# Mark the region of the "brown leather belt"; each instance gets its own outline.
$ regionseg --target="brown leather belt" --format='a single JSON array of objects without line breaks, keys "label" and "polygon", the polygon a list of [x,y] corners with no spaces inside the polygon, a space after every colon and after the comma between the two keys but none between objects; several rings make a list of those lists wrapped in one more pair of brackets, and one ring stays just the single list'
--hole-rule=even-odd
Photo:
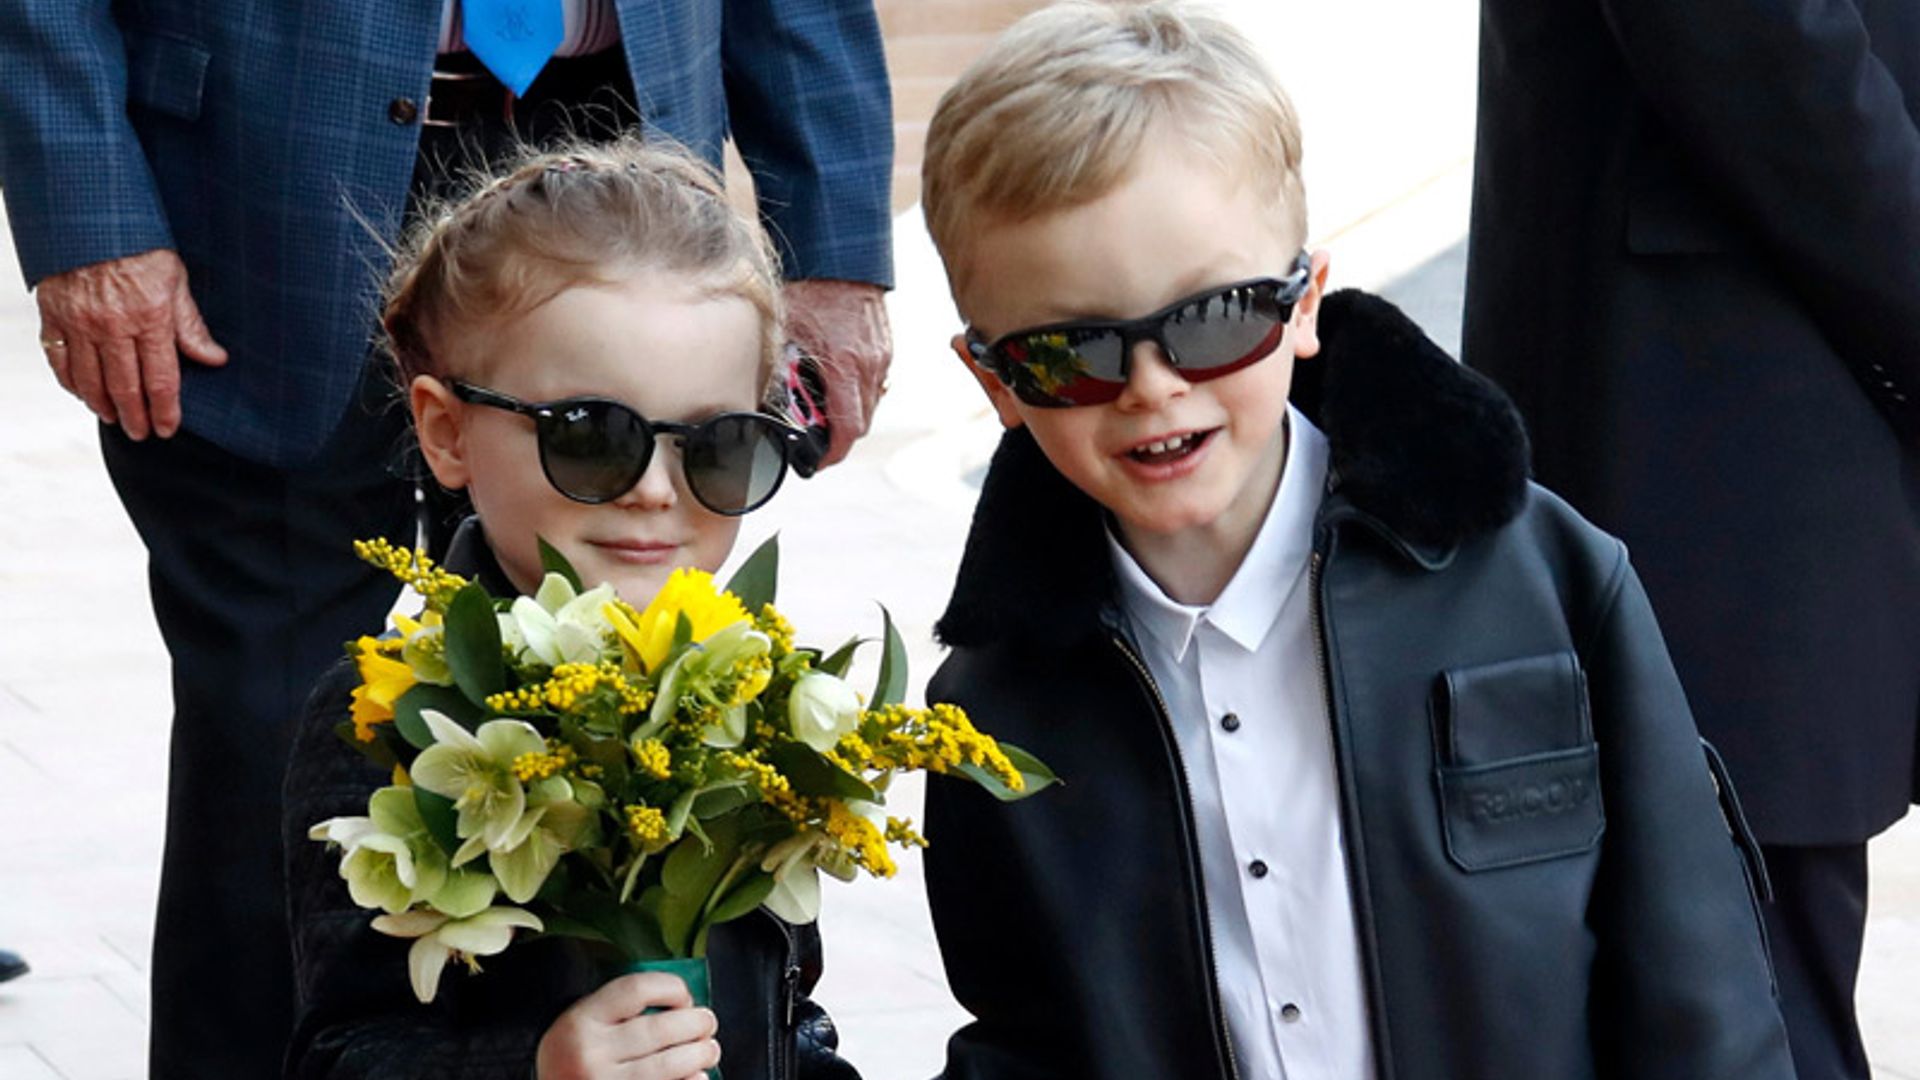
[{"label": "brown leather belt", "polygon": [[567,104],[588,99],[608,86],[625,87],[624,97],[630,102],[632,94],[626,70],[624,50],[616,46],[590,55],[552,58],[523,97],[517,97],[470,53],[445,54],[437,56],[422,124],[435,128],[450,128],[481,124],[513,124],[517,110],[550,101]]}]

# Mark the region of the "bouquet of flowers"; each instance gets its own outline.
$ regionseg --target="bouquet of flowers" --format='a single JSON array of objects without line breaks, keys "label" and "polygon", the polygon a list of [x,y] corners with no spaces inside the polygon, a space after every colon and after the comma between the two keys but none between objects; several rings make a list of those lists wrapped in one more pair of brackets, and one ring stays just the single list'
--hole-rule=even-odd
[{"label": "bouquet of flowers", "polygon": [[389,570],[425,599],[419,617],[396,616],[394,632],[349,644],[362,678],[339,734],[392,774],[392,784],[371,795],[366,814],[317,823],[309,835],[343,850],[341,872],[357,905],[382,911],[371,923],[382,933],[413,940],[408,963],[414,992],[428,1003],[450,958],[478,970],[477,958],[502,952],[520,929],[605,943],[634,963],[703,957],[710,928],[764,906],[789,923],[807,923],[818,915],[820,870],[848,881],[859,871],[886,878],[896,869],[886,845],[924,846],[908,821],[884,815],[886,788],[899,772],[926,770],[966,777],[1003,800],[1024,798],[1055,780],[1034,756],[982,734],[955,707],[905,708],[905,648],[884,609],[878,681],[866,702],[843,680],[861,638],[828,653],[795,643],[793,629],[773,605],[778,549],[769,540],[722,591],[703,571],[677,570],[644,611],[624,603],[605,583],[587,590],[560,554],[542,543],[546,577],[533,597],[497,598],[415,553],[375,540],[355,545],[360,558]]}]

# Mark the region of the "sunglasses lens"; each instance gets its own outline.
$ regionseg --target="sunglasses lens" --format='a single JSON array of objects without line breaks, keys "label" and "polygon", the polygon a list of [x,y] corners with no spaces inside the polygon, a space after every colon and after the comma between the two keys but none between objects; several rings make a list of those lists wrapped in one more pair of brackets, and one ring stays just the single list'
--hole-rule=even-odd
[{"label": "sunglasses lens", "polygon": [[1263,358],[1279,345],[1290,310],[1279,301],[1274,285],[1264,283],[1229,289],[1196,299],[1166,315],[1161,335],[1182,374],[1190,379],[1221,376]]},{"label": "sunglasses lens", "polygon": [[705,507],[719,514],[738,515],[758,508],[771,498],[781,484],[787,463],[783,434],[775,422],[748,412],[715,417],[699,425],[686,439],[684,463],[688,488]]},{"label": "sunglasses lens", "polygon": [[1124,346],[1120,333],[1111,329],[1092,328],[1031,334],[1006,340],[994,348],[1003,378],[1023,402],[1040,407],[1057,407],[1103,403],[1115,399],[1124,386]]},{"label": "sunglasses lens", "polygon": [[605,502],[618,498],[633,487],[647,467],[653,450],[653,433],[639,414],[610,402],[589,401],[564,404],[542,420],[539,429],[542,461],[550,480],[559,491],[583,502]]}]

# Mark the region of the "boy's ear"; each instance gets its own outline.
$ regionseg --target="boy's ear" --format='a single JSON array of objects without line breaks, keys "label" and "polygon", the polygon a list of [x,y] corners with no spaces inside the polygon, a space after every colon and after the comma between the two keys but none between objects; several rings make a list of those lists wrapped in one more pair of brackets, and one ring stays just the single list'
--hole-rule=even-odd
[{"label": "boy's ear", "polygon": [[983,367],[973,356],[965,335],[956,333],[950,341],[951,348],[979,383],[1006,429],[1020,427],[1024,422],[1015,406],[1016,400],[1013,394],[997,376]]},{"label": "boy's ear", "polygon": [[1311,358],[1320,352],[1320,341],[1317,329],[1317,317],[1324,294],[1330,263],[1330,255],[1324,250],[1317,250],[1311,256],[1310,278],[1308,290],[1296,304],[1293,319],[1294,354],[1296,358]]},{"label": "boy's ear", "polygon": [[463,404],[442,381],[430,375],[418,375],[410,382],[408,395],[415,433],[424,458],[439,484],[450,491],[464,488],[470,480],[470,470],[464,451],[463,429],[461,421]]}]

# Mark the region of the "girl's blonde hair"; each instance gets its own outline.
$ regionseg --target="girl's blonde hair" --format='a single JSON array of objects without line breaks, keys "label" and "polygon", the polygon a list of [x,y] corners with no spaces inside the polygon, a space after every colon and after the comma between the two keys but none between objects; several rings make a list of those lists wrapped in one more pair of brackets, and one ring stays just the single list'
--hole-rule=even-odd
[{"label": "girl's blonde hair", "polygon": [[429,209],[411,227],[397,252],[383,295],[381,318],[386,343],[403,383],[420,374],[446,374],[445,358],[435,354],[451,328],[517,317],[577,285],[610,283],[636,271],[662,271],[751,301],[762,318],[760,388],[768,389],[783,339],[777,255],[761,226],[728,204],[721,179],[711,167],[677,146],[626,135],[608,143],[573,142],[548,151],[529,148],[500,172],[473,176],[467,194]]},{"label": "girl's blonde hair", "polygon": [[[1145,154],[1201,154],[1230,174],[1254,181],[1305,243],[1306,225],[1299,124],[1291,102],[1254,47],[1230,21],[1200,6],[1173,0],[1113,3],[1076,0],[1047,7],[1022,19],[995,41],[942,97],[929,127],[922,168],[923,206],[931,235],[951,270],[964,263],[967,235],[982,216],[1014,221],[1083,204],[1111,192]],[[1172,140],[1149,145],[1149,136],[1173,135]]]}]

